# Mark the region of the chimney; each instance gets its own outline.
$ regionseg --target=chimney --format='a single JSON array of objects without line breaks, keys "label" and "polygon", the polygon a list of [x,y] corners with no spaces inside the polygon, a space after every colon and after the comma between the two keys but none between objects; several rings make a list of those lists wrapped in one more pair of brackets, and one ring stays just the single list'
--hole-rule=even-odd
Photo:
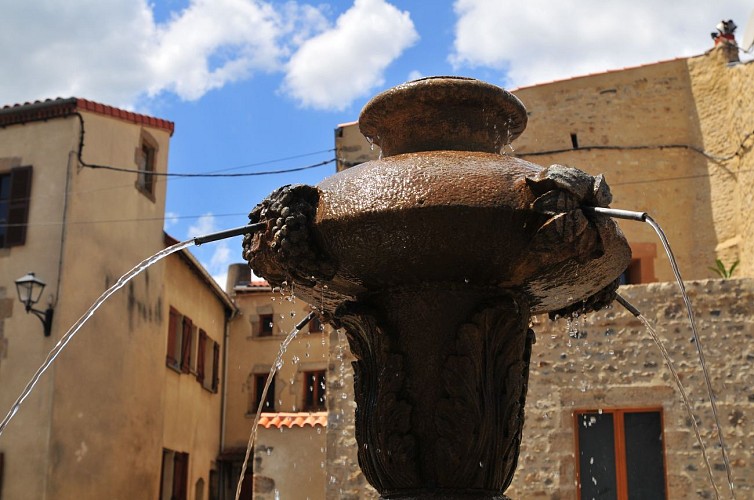
[{"label": "chimney", "polygon": [[722,20],[716,27],[717,32],[712,32],[711,36],[714,41],[715,48],[721,47],[729,63],[740,62],[739,55],[739,49],[734,34],[737,27],[733,20]]}]

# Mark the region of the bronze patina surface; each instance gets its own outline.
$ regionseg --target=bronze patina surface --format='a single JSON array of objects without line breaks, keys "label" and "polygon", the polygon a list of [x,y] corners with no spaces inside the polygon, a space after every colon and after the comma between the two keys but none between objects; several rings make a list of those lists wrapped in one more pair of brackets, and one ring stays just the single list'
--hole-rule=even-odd
[{"label": "bronze patina surface", "polygon": [[345,329],[355,358],[356,430],[360,465],[366,477],[384,498],[501,498],[515,471],[523,424],[528,365],[535,334],[528,328],[531,313],[599,309],[613,300],[619,276],[630,263],[630,248],[616,224],[608,217],[582,211],[582,206],[608,206],[612,196],[602,176],[593,177],[577,169],[556,165],[545,168],[501,153],[501,149],[525,129],[527,112],[519,100],[501,88],[471,79],[440,77],[410,82],[376,96],[364,109],[359,120],[361,131],[382,149],[383,157],[338,173],[315,186],[285,186],[253,209],[250,220],[268,224],[266,230],[244,240],[244,255],[256,273],[274,285],[295,284],[296,294],[324,307],[325,319]]}]

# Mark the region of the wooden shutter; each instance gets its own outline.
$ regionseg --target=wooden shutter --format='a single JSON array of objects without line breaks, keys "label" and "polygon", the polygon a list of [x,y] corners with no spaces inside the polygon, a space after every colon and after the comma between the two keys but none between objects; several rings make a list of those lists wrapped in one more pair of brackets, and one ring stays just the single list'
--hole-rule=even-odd
[{"label": "wooden shutter", "polygon": [[178,362],[175,357],[177,342],[178,322],[180,318],[180,314],[172,307],[170,308],[169,317],[168,332],[167,347],[166,364],[173,367],[177,366]]},{"label": "wooden shutter", "polygon": [[22,245],[25,243],[29,210],[32,178],[32,166],[16,167],[11,170],[11,185],[8,215],[8,227],[6,239],[6,247]]},{"label": "wooden shutter", "polygon": [[190,369],[191,355],[191,339],[193,323],[188,317],[184,316],[183,319],[181,357],[181,361],[180,368],[183,373],[189,373]]},{"label": "wooden shutter", "polygon": [[200,329],[199,332],[199,338],[197,352],[197,374],[196,376],[199,383],[203,384],[205,375],[205,345],[207,341],[207,335],[205,331]]},{"label": "wooden shutter", "polygon": [[213,342],[213,363],[212,370],[213,368],[212,381],[212,391],[217,392],[219,384],[219,355],[220,351],[218,342]]},{"label": "wooden shutter", "polygon": [[173,489],[173,495],[172,499],[177,500],[187,500],[188,478],[188,463],[189,457],[188,453],[182,453],[176,452],[174,462]]}]

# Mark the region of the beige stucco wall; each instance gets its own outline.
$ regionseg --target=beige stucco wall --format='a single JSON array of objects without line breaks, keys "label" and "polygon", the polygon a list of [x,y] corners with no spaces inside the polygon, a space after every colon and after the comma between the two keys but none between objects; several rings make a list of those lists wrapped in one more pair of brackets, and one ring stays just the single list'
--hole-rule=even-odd
[{"label": "beige stucco wall", "polygon": [[254,499],[259,500],[295,499],[308,500],[321,500],[325,498],[324,494],[326,485],[325,465],[326,453],[326,431],[320,426],[303,426],[305,427],[260,428],[254,450],[254,470],[255,478]]},{"label": "beige stucco wall", "polygon": [[[161,360],[157,382],[162,377],[160,386],[162,390],[162,447],[179,452],[189,453],[188,500],[195,500],[197,482],[203,483],[203,498],[208,499],[209,471],[217,468],[216,460],[220,447],[221,414],[223,386],[223,362],[220,356],[219,376],[220,380],[217,393],[213,393],[203,388],[196,379],[195,373],[181,374],[165,365],[168,336],[164,335],[160,352]],[[170,284],[165,289],[164,325],[168,325],[168,317],[170,306],[189,317],[197,328],[205,330],[209,338],[219,344],[222,354],[225,336],[225,320],[227,307],[199,277],[196,270],[191,268],[184,259],[176,255],[167,259],[166,266],[165,283]],[[160,498],[156,489],[149,498]],[[211,371],[206,367],[205,377],[212,377]]]},{"label": "beige stucco wall", "polygon": [[[225,308],[202,280],[184,265],[170,261],[168,267],[160,262],[136,278],[101,307],[57,359],[0,440],[0,451],[6,456],[2,496],[10,498],[150,498],[157,497],[163,447],[190,452],[189,495],[193,499],[195,482],[202,477],[207,491],[208,471],[219,450],[221,398],[185,381],[171,379],[165,360],[169,303],[188,311],[198,324],[222,345]],[[79,121],[74,116],[5,127],[0,133],[0,169],[29,164],[34,166],[27,244],[0,251],[0,320],[0,404],[7,409],[58,339],[109,285],[140,261],[164,247],[162,224],[165,195],[165,181],[157,178],[153,197],[147,197],[135,188],[136,175],[78,166],[75,155],[79,141]],[[137,169],[135,153],[145,129],[157,145],[156,171],[166,171],[170,132],[83,111],[86,130],[83,160],[88,163]],[[29,270],[48,283],[40,308],[44,310],[48,296],[56,297],[52,336],[44,339],[40,322],[24,313],[11,282]],[[68,198],[64,198],[67,174]]]},{"label": "beige stucco wall", "polygon": [[[36,370],[41,364],[61,333],[60,321],[55,320],[53,336],[45,339],[40,321],[26,313],[17,298],[14,281],[31,270],[48,285],[37,309],[45,309],[50,297],[55,295],[61,242],[61,216],[63,212],[63,194],[60,186],[64,185],[69,161],[69,152],[75,149],[77,126],[73,119],[6,127],[0,134],[0,171],[8,172],[12,166],[33,165],[31,200],[26,245],[0,250],[0,285],[4,290],[3,324],[0,354],[0,410],[4,416]],[[48,373],[39,383],[15,418],[0,438],[0,449],[5,455],[3,495],[13,498],[42,498],[47,485],[47,478],[41,472],[47,469],[50,435],[50,415],[52,403],[53,373]],[[38,137],[46,137],[41,143]]]},{"label": "beige stucco wall", "polygon": [[[92,477],[108,478],[87,485],[87,494],[105,497],[114,490],[134,497],[152,495],[159,480],[160,455],[155,456],[161,436],[159,414],[161,391],[155,380],[155,368],[164,354],[165,310],[162,297],[164,265],[158,264],[135,279],[105,304],[79,332],[76,339],[55,364],[48,489],[48,498],[76,498]],[[59,335],[81,315],[99,295],[135,264],[164,247],[161,229],[165,195],[163,182],[155,186],[155,202],[135,189],[136,175],[80,167],[75,165],[71,173],[60,296],[56,312],[54,336]],[[140,145],[142,126],[90,113],[83,113],[86,130],[83,160],[88,163],[136,168],[135,151]],[[169,133],[151,128],[150,133],[159,143],[156,171],[166,171]],[[75,124],[73,138],[78,138],[78,124],[72,119]]]}]

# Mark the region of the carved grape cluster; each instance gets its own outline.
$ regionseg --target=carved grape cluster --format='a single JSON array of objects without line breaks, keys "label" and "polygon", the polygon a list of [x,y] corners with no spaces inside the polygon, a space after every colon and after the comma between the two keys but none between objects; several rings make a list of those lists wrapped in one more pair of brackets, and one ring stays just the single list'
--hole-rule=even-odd
[{"label": "carved grape cluster", "polygon": [[324,255],[316,243],[313,232],[313,223],[319,198],[318,188],[304,185],[287,185],[276,190],[253,209],[249,216],[251,223],[267,222],[267,230],[246,237],[244,241],[244,257],[255,271],[275,283],[290,279],[308,283],[320,278],[330,279],[335,271],[330,259]]}]

